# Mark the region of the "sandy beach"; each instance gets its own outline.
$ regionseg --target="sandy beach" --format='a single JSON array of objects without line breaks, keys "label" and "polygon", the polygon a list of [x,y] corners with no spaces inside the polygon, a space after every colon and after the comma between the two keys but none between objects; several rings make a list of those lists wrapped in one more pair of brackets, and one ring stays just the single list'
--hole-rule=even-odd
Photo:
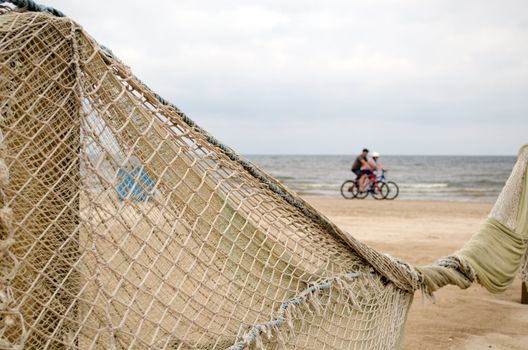
[{"label": "sandy beach", "polygon": [[[322,197],[304,197],[313,205],[342,228],[378,250],[403,259],[415,265],[425,265],[456,250],[464,244],[479,227],[492,207],[491,203],[437,202],[429,201],[403,201],[350,200]],[[455,287],[447,287],[435,292],[435,303],[417,293],[410,312],[406,330],[405,349],[528,349],[528,305],[520,305],[521,282],[518,277],[512,287],[503,294],[491,294],[476,284],[465,291]]]}]

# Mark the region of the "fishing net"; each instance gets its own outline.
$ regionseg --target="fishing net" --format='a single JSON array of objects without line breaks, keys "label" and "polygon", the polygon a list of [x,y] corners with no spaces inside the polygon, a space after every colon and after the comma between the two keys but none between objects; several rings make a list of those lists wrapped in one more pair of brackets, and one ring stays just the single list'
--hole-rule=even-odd
[{"label": "fishing net", "polygon": [[[460,257],[445,259],[434,267],[417,269],[389,256],[376,252],[336,227],[296,195],[212,137],[172,105],[151,91],[106,49],[97,44],[80,26],[56,13],[5,10],[0,19],[0,348],[17,349],[116,349],[121,348],[210,349],[282,348],[291,349],[395,349],[401,344],[404,324],[414,291],[421,289],[427,294],[443,284],[454,283],[467,287],[478,276]],[[526,171],[526,157],[519,157],[518,172],[509,181],[518,199]],[[497,204],[497,220],[508,223],[511,199]],[[446,270],[452,275],[443,282],[437,272]]]}]

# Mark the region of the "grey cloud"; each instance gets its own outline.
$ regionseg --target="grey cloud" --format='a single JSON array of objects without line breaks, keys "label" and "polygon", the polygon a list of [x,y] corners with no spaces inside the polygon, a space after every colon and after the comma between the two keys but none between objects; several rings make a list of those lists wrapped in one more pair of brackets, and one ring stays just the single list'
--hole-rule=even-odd
[{"label": "grey cloud", "polygon": [[[142,1],[107,1],[75,2],[60,0],[47,2],[60,9],[82,24],[95,39],[111,48],[143,81],[184,110],[194,119],[243,153],[344,153],[357,144],[377,143],[395,153],[513,154],[519,145],[527,141],[528,111],[528,6],[524,1],[366,1],[270,1],[158,1],[155,5]],[[319,142],[312,142],[317,133]]]}]

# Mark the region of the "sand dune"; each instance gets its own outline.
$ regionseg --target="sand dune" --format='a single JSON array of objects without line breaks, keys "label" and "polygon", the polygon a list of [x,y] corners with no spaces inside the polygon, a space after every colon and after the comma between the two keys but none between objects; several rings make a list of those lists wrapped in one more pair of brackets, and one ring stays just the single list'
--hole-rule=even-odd
[{"label": "sand dune", "polygon": [[[417,201],[403,201],[347,200],[335,198],[307,197],[306,199],[342,228],[353,234],[357,238],[384,252],[401,258],[416,265],[425,265],[440,257],[451,253],[463,245],[478,228],[486,217],[493,204],[487,203],[472,203]],[[494,295],[476,285],[466,290],[461,290],[456,287],[443,288],[435,294],[436,304],[424,299],[417,293],[409,315],[406,331],[405,349],[528,349],[528,305],[520,305],[520,279],[517,279],[511,288],[503,294]]]}]

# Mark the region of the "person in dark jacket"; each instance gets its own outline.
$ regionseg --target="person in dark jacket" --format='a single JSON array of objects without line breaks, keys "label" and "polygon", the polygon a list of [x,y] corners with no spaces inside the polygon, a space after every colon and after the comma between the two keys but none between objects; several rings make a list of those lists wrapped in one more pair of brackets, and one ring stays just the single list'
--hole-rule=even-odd
[{"label": "person in dark jacket", "polygon": [[368,156],[369,150],[364,148],[361,154],[357,156],[353,164],[351,169],[353,173],[357,176],[356,180],[358,181],[360,190],[364,190],[369,173],[371,175],[373,170],[371,165],[368,160]]}]

